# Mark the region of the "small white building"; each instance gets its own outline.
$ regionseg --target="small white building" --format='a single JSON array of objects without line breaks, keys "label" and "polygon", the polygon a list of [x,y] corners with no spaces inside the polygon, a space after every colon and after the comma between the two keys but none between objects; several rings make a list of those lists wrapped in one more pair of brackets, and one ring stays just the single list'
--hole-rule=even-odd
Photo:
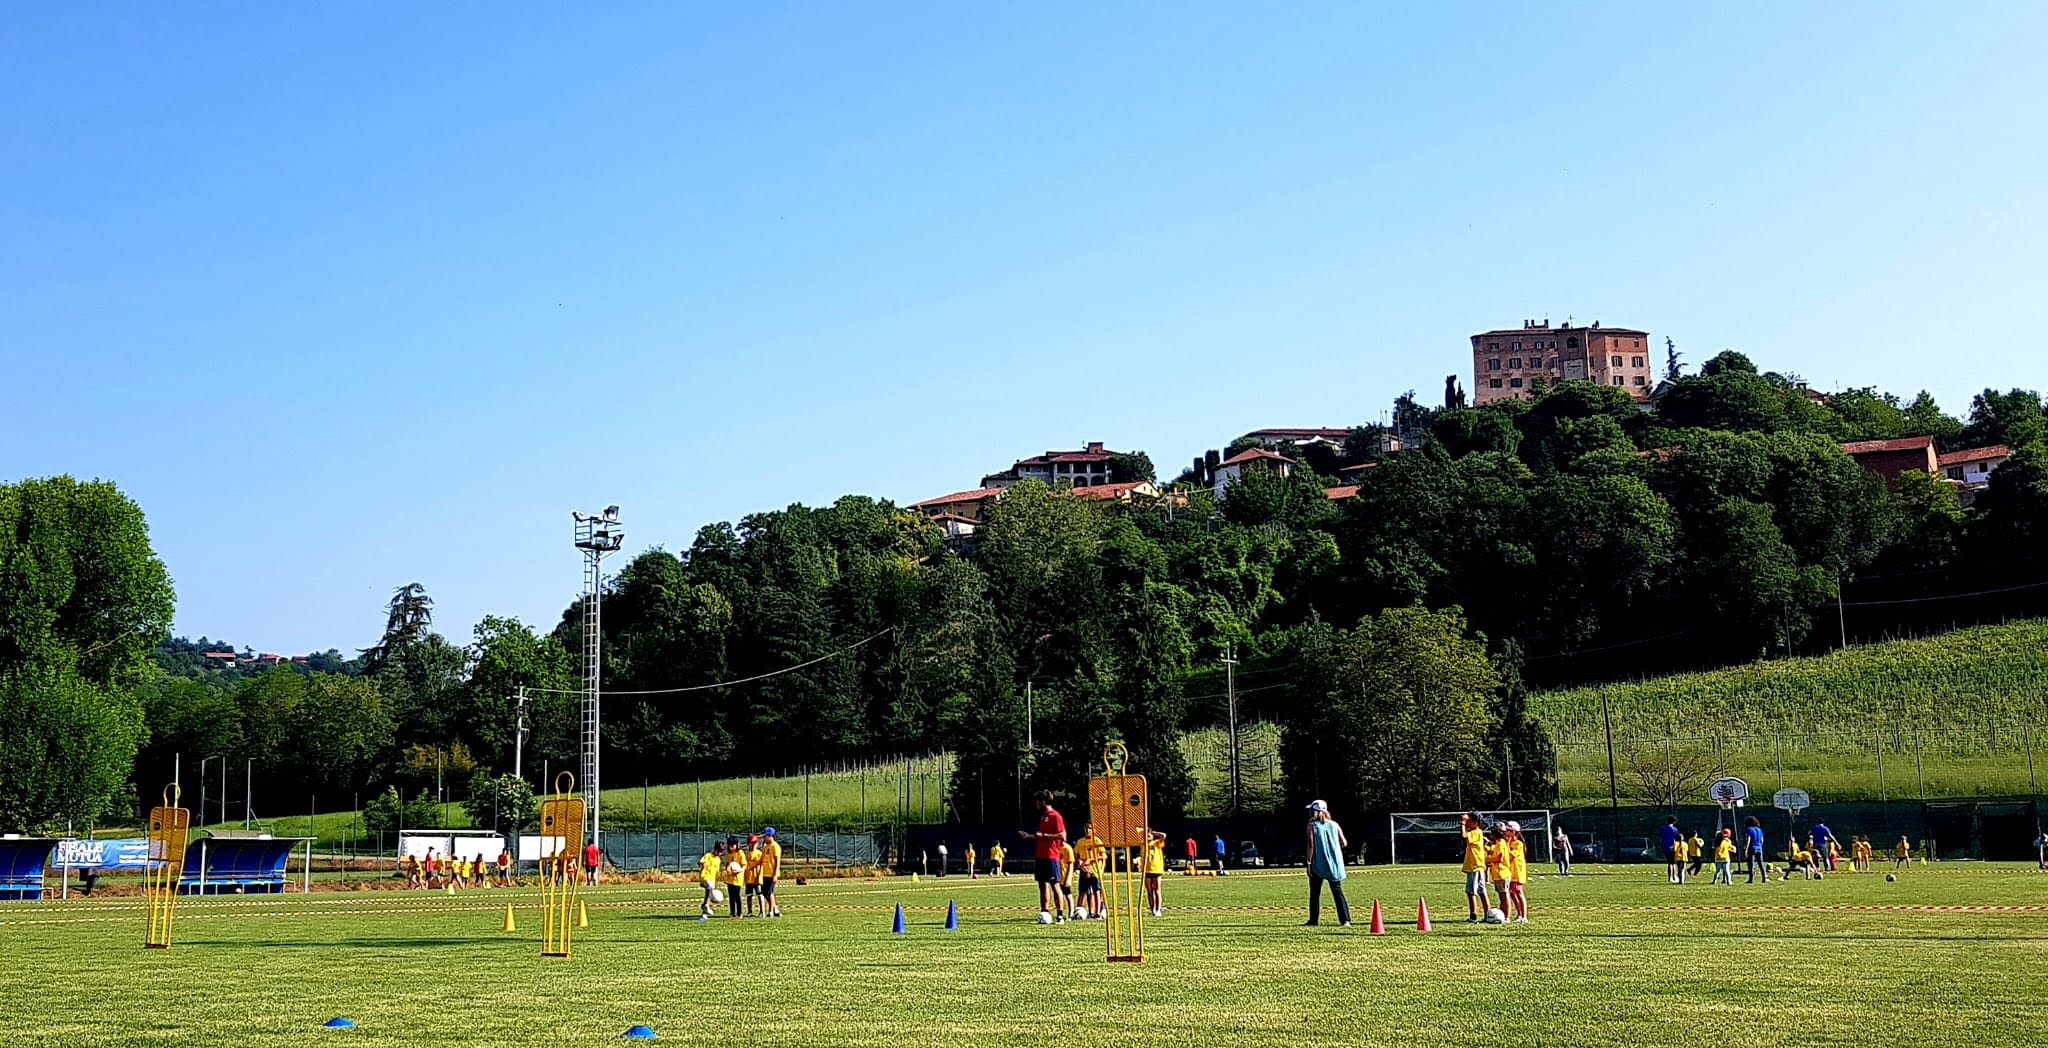
[{"label": "small white building", "polygon": [[1213,493],[1218,499],[1222,498],[1229,484],[1247,470],[1276,470],[1282,478],[1290,475],[1294,460],[1266,448],[1251,448],[1238,453],[1220,463],[1215,469],[1213,475]]}]

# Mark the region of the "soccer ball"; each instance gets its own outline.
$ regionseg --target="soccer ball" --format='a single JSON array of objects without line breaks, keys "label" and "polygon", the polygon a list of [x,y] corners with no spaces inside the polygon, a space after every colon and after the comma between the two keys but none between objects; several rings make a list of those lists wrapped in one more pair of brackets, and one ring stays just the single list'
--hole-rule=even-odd
[{"label": "soccer ball", "polygon": [[1049,925],[1053,923],[1053,915],[1048,911],[1040,911],[1037,917],[1038,923],[1042,925]]},{"label": "soccer ball", "polygon": [[1889,883],[1897,881],[1896,874],[1887,873],[1885,876],[1885,881]]},{"label": "soccer ball", "polygon": [[1076,907],[1072,913],[1073,920],[1085,920],[1088,916],[1087,912],[1084,908]]},{"label": "soccer ball", "polygon": [[713,903],[723,903],[725,900],[725,895],[721,890],[714,888],[711,893],[711,899]]},{"label": "soccer ball", "polygon": [[1824,879],[1824,874],[1822,871],[1816,870],[1813,875],[1813,880],[1820,880]]},{"label": "soccer ball", "polygon": [[1503,924],[1507,921],[1504,912],[1497,908],[1489,909],[1485,917],[1485,923],[1492,924]]},{"label": "soccer ball", "polygon": [[742,864],[735,861],[728,864],[727,868],[728,872],[736,874],[742,872],[744,868]]}]

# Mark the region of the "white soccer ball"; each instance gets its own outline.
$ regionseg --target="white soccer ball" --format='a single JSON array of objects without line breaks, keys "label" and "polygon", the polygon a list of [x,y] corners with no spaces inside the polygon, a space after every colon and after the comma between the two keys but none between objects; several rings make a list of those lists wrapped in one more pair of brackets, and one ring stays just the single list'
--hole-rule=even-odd
[{"label": "white soccer ball", "polygon": [[736,861],[730,862],[727,866],[727,871],[736,874],[741,873],[744,869],[743,865]]},{"label": "white soccer ball", "polygon": [[1895,874],[1887,873],[1885,876],[1885,881],[1889,883],[1896,882],[1897,879]]},{"label": "white soccer ball", "polygon": [[1503,924],[1507,921],[1504,912],[1496,907],[1488,910],[1484,919],[1486,924]]},{"label": "white soccer ball", "polygon": [[1047,911],[1040,911],[1037,918],[1038,923],[1042,925],[1049,925],[1053,923],[1053,917],[1051,913]]},{"label": "white soccer ball", "polygon": [[711,893],[711,898],[713,903],[723,903],[725,900],[725,895],[721,890],[714,888]]}]

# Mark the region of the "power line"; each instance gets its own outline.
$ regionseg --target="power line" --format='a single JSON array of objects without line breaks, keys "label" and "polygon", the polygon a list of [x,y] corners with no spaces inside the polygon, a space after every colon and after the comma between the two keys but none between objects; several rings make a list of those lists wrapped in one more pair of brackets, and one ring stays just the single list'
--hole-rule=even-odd
[{"label": "power line", "polygon": [[2048,580],[2031,583],[1978,591],[1913,598],[1904,598],[1885,600],[1843,602],[1843,606],[1855,606],[1859,607],[1926,603],[1991,595],[2048,587]]},{"label": "power line", "polygon": [[[804,669],[855,650],[885,635],[896,632],[899,627],[892,626],[828,653],[794,665],[744,678],[727,681],[674,688],[631,690],[608,690],[603,694],[619,696],[639,696],[687,693],[727,687],[760,681]],[[580,690],[543,688],[533,687],[528,690],[564,694],[580,694]]]}]

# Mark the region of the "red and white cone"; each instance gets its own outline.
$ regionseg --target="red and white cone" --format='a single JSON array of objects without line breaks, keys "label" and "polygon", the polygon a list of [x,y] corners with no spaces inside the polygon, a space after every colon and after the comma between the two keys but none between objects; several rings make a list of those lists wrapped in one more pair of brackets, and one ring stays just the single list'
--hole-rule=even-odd
[{"label": "red and white cone", "polygon": [[1384,936],[1386,932],[1380,900],[1374,899],[1370,925],[1370,934],[1377,936]]},{"label": "red and white cone", "polygon": [[1432,928],[1425,898],[1418,898],[1418,916],[1416,926],[1418,932],[1426,933],[1430,932]]}]

